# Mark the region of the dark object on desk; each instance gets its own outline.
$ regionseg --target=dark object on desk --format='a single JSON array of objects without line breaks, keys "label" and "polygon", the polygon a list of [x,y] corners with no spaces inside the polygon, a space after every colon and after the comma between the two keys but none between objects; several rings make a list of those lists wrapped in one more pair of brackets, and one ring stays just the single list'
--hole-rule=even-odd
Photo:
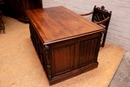
[{"label": "dark object on desk", "polygon": [[1,10],[0,13],[0,30],[3,30],[3,33],[5,33],[5,28],[2,18],[3,14]]},{"label": "dark object on desk", "polygon": [[28,17],[27,19],[26,12],[24,11],[31,9],[43,8],[42,7],[42,0],[5,0],[5,5],[7,12],[7,16],[10,16],[15,18],[19,20],[24,22],[28,22]]},{"label": "dark object on desk", "polygon": [[50,85],[61,81],[84,72],[95,68],[99,65],[97,59],[100,46],[100,42],[102,33],[105,29],[98,25],[90,21],[85,19],[79,15],[61,6],[60,7],[56,7],[40,9],[31,10],[27,10],[27,15],[30,21],[30,33],[32,41],[40,60],[43,66],[49,81]]},{"label": "dark object on desk", "polygon": [[103,33],[102,37],[101,46],[104,47],[107,34],[109,24],[111,17],[111,15],[112,11],[108,12],[105,8],[104,6],[98,7],[94,6],[94,8],[92,12],[84,14],[79,14],[82,16],[86,16],[92,14],[92,21],[97,24],[101,26],[107,30]]}]

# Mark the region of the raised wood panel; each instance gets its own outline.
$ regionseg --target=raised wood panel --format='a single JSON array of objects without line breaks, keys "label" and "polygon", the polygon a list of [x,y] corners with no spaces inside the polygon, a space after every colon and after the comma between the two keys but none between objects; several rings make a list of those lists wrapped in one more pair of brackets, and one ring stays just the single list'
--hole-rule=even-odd
[{"label": "raised wood panel", "polygon": [[80,47],[79,56],[79,66],[81,66],[89,64],[95,61],[96,59],[96,55],[97,57],[95,49],[96,51],[97,48],[98,43],[99,45],[98,41],[98,38],[91,38],[93,39],[83,41],[80,43]]},{"label": "raised wood panel", "polygon": [[72,70],[74,67],[75,52],[75,44],[71,44],[71,45],[64,46],[62,47],[58,47],[54,49],[52,49],[52,57],[53,62],[52,65],[53,63],[52,67],[53,65],[52,69],[53,67],[52,71],[53,69],[52,73],[53,71],[52,75],[54,75],[52,76],[59,75],[68,71]]}]

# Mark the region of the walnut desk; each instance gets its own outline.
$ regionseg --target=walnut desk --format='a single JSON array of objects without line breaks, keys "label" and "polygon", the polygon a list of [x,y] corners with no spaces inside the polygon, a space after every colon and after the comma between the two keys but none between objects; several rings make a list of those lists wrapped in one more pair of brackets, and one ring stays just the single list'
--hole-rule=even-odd
[{"label": "walnut desk", "polygon": [[28,17],[30,21],[30,36],[40,60],[45,71],[50,84],[51,85],[58,82],[66,79],[92,69],[97,67],[98,65],[97,58],[99,50],[101,37],[101,32],[105,31],[104,30],[103,28],[86,19],[75,13],[61,6],[57,7],[54,7],[41,9],[27,10],[26,12]]}]

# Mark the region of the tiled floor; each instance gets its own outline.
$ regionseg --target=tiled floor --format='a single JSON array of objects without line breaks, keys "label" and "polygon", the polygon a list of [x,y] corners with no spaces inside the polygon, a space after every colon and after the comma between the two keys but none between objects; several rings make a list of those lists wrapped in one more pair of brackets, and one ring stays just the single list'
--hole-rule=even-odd
[{"label": "tiled floor", "polygon": [[95,69],[77,76],[72,78],[56,84],[51,86],[49,86],[48,81],[45,74],[41,64],[36,53],[31,41],[29,31],[29,25],[27,24],[22,23],[12,18],[3,16],[5,17],[3,18],[6,28],[6,34],[2,34],[2,32],[0,32],[0,87],[107,87],[122,58],[125,52],[125,50],[119,47],[109,43],[106,44],[104,48],[101,48],[99,53],[98,60],[99,64],[98,68]]}]

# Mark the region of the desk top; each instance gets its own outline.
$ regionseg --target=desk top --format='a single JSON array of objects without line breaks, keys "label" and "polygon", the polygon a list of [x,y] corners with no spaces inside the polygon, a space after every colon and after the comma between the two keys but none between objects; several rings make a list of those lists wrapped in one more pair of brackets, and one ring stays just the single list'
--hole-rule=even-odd
[{"label": "desk top", "polygon": [[42,39],[44,43],[44,44],[48,44],[57,42],[74,38],[91,34],[99,32],[103,32],[104,30],[103,28],[87,19],[65,8],[66,7],[58,6],[60,7],[55,7],[40,9],[27,10],[27,15],[30,21],[33,25],[34,29],[35,28],[39,35]]}]

